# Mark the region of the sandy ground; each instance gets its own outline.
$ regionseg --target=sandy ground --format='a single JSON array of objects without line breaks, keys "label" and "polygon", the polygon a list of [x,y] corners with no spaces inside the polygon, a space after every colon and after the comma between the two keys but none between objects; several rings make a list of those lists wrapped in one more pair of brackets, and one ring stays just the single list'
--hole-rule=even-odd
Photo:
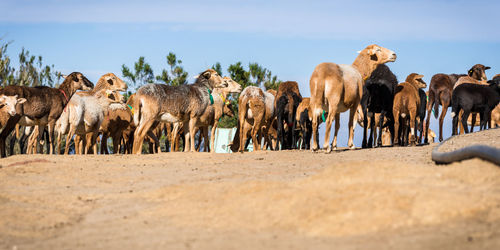
[{"label": "sandy ground", "polygon": [[[0,249],[292,249],[500,249],[500,168],[490,163],[475,159],[449,165],[435,165],[429,157],[433,146],[403,147],[337,151],[329,154],[304,151],[239,153],[235,154],[185,153],[165,153],[154,155],[128,156],[70,156],[22,155],[0,160]],[[500,129],[470,136],[463,143],[500,141]]]}]

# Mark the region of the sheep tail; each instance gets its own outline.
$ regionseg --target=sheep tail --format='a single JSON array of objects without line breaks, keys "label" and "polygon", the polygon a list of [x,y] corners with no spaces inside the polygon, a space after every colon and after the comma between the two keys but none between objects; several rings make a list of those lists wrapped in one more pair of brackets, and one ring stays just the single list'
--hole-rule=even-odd
[{"label": "sheep tail", "polygon": [[439,112],[439,94],[437,94],[436,96],[435,94],[434,103],[433,112],[434,116],[437,120]]},{"label": "sheep tail", "polygon": [[139,126],[142,105],[142,98],[137,98],[134,104],[133,110],[133,114],[135,126]]}]

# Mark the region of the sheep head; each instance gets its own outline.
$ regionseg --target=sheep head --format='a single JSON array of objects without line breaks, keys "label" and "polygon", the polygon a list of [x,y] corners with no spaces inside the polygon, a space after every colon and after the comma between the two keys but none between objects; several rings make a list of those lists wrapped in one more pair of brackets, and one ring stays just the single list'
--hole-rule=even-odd
[{"label": "sheep head", "polygon": [[381,64],[389,62],[393,62],[396,60],[397,56],[395,52],[386,48],[373,44],[368,46],[364,49],[363,50],[358,52],[360,54],[365,54],[369,56],[370,60],[374,61],[378,64]]},{"label": "sheep head", "polygon": [[485,72],[485,70],[491,69],[490,68],[490,67],[482,65],[483,64],[476,64],[468,71],[468,75],[473,78],[479,81],[486,81],[487,79]]},{"label": "sheep head", "polygon": [[200,84],[204,85],[208,88],[210,89],[217,88],[224,88],[228,86],[226,82],[223,79],[216,71],[212,69],[209,69],[199,74],[195,83],[196,84]]},{"label": "sheep head", "polygon": [[121,91],[125,91],[128,87],[126,83],[114,74],[112,73],[107,73],[102,76],[99,80],[97,85],[106,85],[101,87],[112,90]]},{"label": "sheep head", "polygon": [[412,73],[406,78],[406,82],[413,84],[413,85],[418,88],[416,89],[421,88],[426,88],[427,86],[427,84],[421,79],[425,76],[416,73]]},{"label": "sheep head", "polygon": [[17,104],[21,104],[27,101],[25,98],[18,98],[18,95],[11,96],[1,95],[0,96],[0,109],[2,109],[6,112],[11,116],[17,115],[16,114],[16,106]]}]

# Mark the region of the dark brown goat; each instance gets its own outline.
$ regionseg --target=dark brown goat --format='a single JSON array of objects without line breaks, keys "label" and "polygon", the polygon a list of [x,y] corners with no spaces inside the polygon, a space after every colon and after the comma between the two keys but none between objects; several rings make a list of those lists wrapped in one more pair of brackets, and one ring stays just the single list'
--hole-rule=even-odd
[{"label": "dark brown goat", "polygon": [[[439,105],[443,106],[442,112],[439,118],[439,141],[443,140],[442,130],[444,118],[446,114],[448,108],[451,104],[451,97],[454,85],[460,77],[467,76],[467,75],[463,74],[444,74],[440,73],[434,75],[431,79],[429,90],[428,100],[427,107],[427,115],[425,131],[425,138],[424,142],[428,144],[428,135],[429,125],[431,113],[431,109],[434,108],[434,115],[437,119],[439,112]],[[480,81],[485,77],[485,70],[490,68],[480,64],[476,64],[468,71],[468,75],[473,78]]]},{"label": "dark brown goat", "polygon": [[6,156],[5,147],[5,139],[12,131],[18,123],[23,126],[39,126],[39,137],[38,141],[41,141],[44,129],[48,126],[50,150],[53,154],[53,147],[54,129],[56,122],[69,100],[77,90],[88,90],[92,89],[94,85],[82,74],[78,72],[74,72],[67,76],[58,89],[44,86],[35,87],[17,86],[8,86],[1,90],[0,93],[8,96],[12,96],[16,95],[21,98],[26,98],[26,102],[17,106],[17,114],[9,119],[5,127],[0,135],[0,149],[2,158]]}]

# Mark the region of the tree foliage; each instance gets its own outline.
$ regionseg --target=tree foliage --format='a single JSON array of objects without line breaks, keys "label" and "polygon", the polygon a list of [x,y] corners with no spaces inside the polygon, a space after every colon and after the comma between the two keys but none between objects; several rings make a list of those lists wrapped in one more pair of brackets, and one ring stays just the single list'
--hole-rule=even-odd
[{"label": "tree foliage", "polygon": [[166,57],[167,62],[168,66],[169,64],[170,70],[163,69],[161,74],[157,76],[156,77],[157,80],[162,82],[168,85],[174,86],[178,86],[183,84],[187,84],[188,73],[184,70],[182,66],[181,67],[182,62],[179,58],[178,60],[177,57],[173,52],[169,52],[169,53]]},{"label": "tree foliage", "polygon": [[18,57],[19,63],[19,68],[17,69],[11,65],[11,59],[7,53],[8,46],[13,42],[1,42],[0,47],[0,82],[3,87],[9,85],[32,86],[47,86],[54,87],[62,78],[61,73],[55,70],[53,65],[44,65],[42,56],[31,55],[29,51],[23,48]]},{"label": "tree foliage", "polygon": [[124,63],[122,66],[122,73],[123,77],[129,81],[127,85],[135,87],[136,89],[145,84],[149,83],[153,83],[154,77],[153,70],[150,65],[146,62],[145,63],[145,58],[141,56],[142,57],[139,57],[138,61],[134,63],[134,71],[132,72],[129,67],[127,67]]}]

